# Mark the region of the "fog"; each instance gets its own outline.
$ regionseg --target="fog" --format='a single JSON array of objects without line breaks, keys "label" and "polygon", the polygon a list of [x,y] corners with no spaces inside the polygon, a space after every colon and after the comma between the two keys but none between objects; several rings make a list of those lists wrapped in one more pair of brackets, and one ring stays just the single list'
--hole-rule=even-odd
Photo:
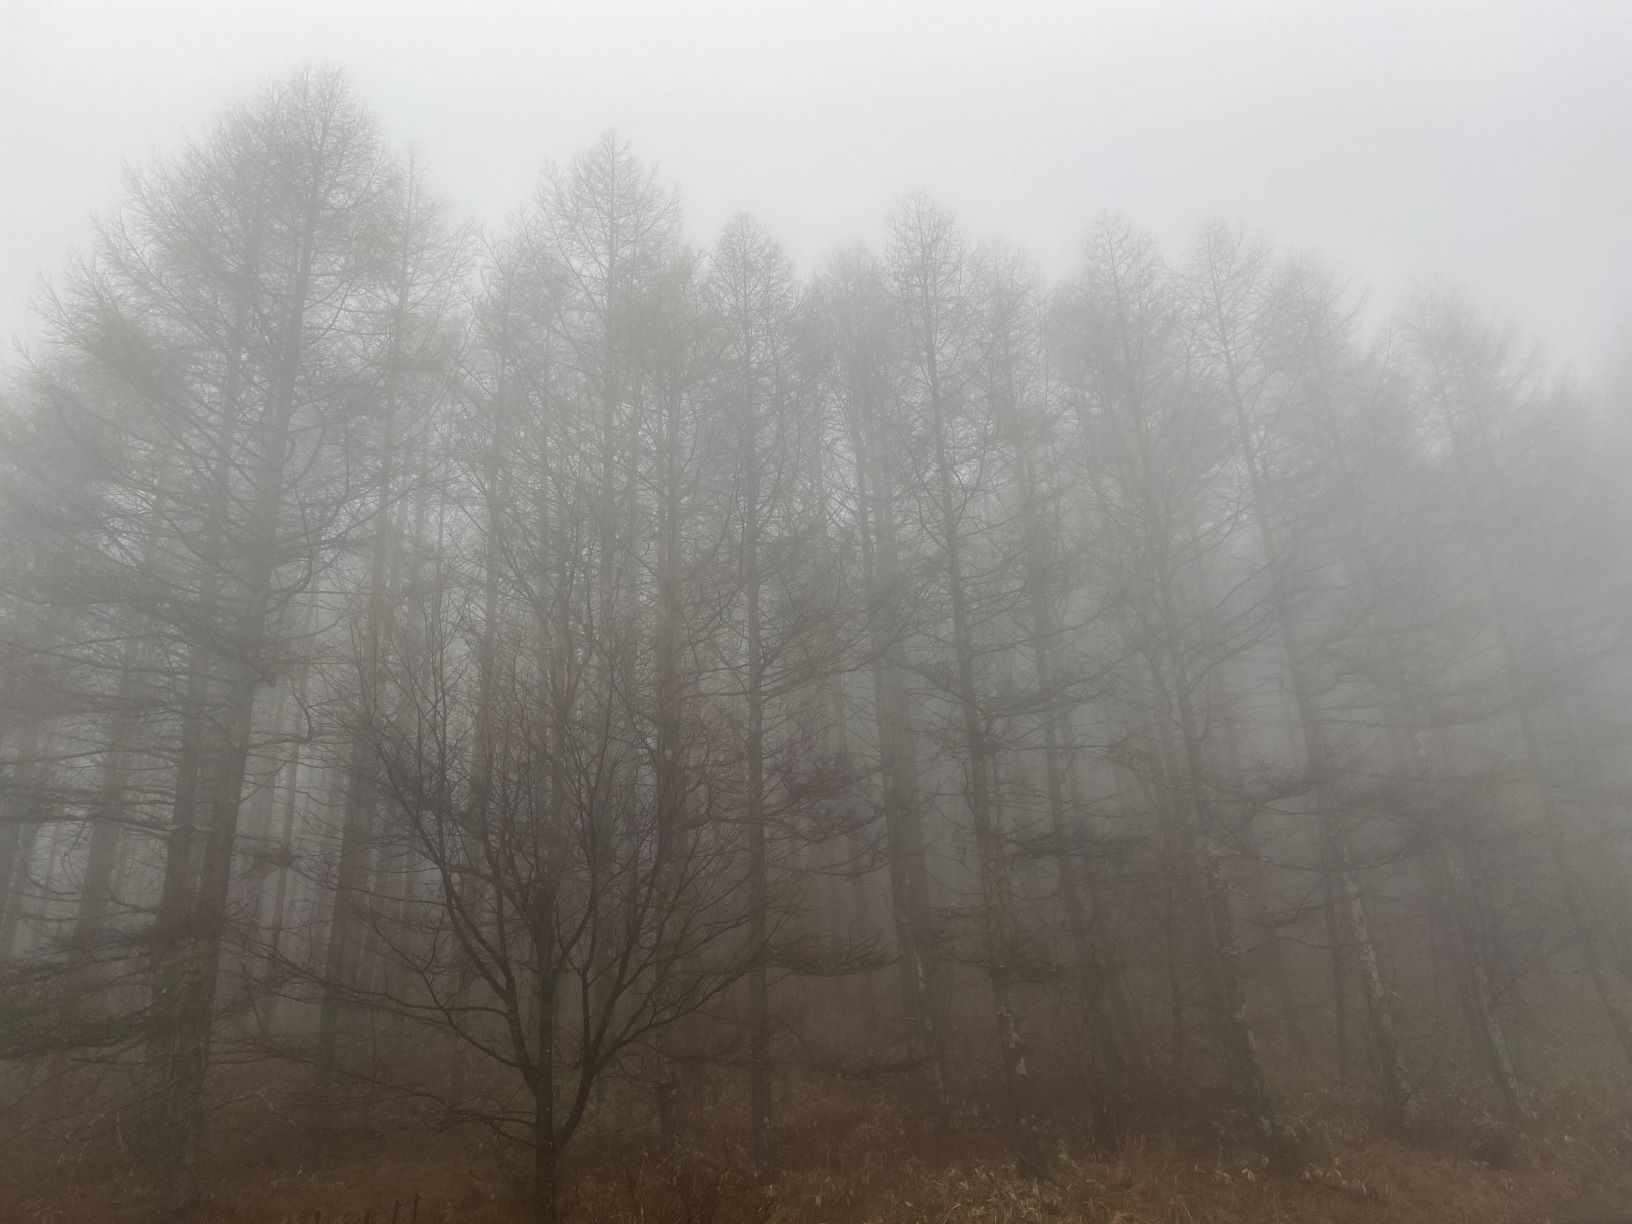
[{"label": "fog", "polygon": [[22,6],[9,16],[0,259],[9,346],[0,360],[0,1221],[320,1224],[901,1224],[941,1221],[1622,1220],[1632,1196],[1632,351],[1627,346],[1629,12],[1603,7],[961,9],[942,6],[294,6]]},{"label": "fog", "polygon": [[9,0],[0,47],[0,144],[7,162],[0,202],[0,335],[25,335],[32,282],[86,235],[86,215],[117,203],[121,162],[169,147],[253,83],[313,61],[345,65],[396,141],[416,144],[459,213],[497,223],[529,193],[537,170],[614,127],[683,190],[690,227],[704,239],[739,208],[763,218],[806,266],[843,240],[878,237],[880,216],[905,191],[923,188],[958,211],[976,234],[1001,233],[1057,271],[1069,264],[1084,220],[1107,208],[1126,213],[1172,242],[1213,216],[1243,221],[1323,256],[1391,298],[1418,277],[1463,284],[1590,376],[1629,329],[1625,270],[1632,265],[1632,75],[1626,71],[1632,12],[1617,3],[1154,3],[985,5],[962,3],[485,3],[456,11],[424,0],[323,2],[200,4]]}]

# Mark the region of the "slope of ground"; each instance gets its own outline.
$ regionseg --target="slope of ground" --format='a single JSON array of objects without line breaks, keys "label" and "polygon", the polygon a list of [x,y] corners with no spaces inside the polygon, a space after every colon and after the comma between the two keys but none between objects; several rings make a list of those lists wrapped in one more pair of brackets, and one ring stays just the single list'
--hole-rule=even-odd
[{"label": "slope of ground", "polygon": [[[608,1132],[583,1139],[570,1155],[561,1216],[569,1224],[852,1224],[1085,1222],[1089,1224],[1599,1224],[1632,1224],[1632,1129],[1602,1119],[1550,1120],[1529,1137],[1506,1168],[1494,1168],[1448,1141],[1424,1149],[1304,1128],[1293,1168],[1272,1172],[1259,1156],[1202,1141],[1135,1136],[1112,1140],[1062,1131],[1053,1137],[1054,1179],[1042,1186],[1017,1178],[999,1136],[984,1127],[930,1130],[913,1124],[888,1092],[805,1084],[785,1092],[775,1175],[755,1176],[740,1145],[739,1101],[718,1091],[693,1107],[688,1146],[672,1155],[659,1154],[642,1134]],[[300,1138],[277,1118],[238,1114],[216,1162],[204,1219],[223,1224],[518,1224],[528,1218],[518,1161],[471,1132],[380,1131],[354,1140],[318,1171],[304,1171],[293,1162]],[[47,1165],[16,1158],[0,1178],[0,1220],[22,1224],[145,1224],[149,1210],[138,1172],[104,1145],[59,1151]]]}]

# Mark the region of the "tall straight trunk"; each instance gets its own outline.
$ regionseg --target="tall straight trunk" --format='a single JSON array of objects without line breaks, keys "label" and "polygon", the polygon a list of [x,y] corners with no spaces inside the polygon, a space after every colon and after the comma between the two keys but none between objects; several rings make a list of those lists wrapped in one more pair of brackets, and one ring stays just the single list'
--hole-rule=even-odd
[{"label": "tall straight trunk", "polygon": [[[873,937],[874,929],[867,876],[860,867],[867,854],[862,835],[855,819],[855,782],[847,720],[848,715],[844,672],[836,672],[827,683],[827,723],[834,768],[845,789],[848,863],[849,921],[849,938],[854,947],[861,947]],[[878,1011],[873,973],[865,972],[856,975],[854,1002],[860,1013],[864,1030],[870,1034],[877,1029]]]},{"label": "tall straight trunk", "polygon": [[1515,1135],[1534,1117],[1518,1076],[1504,1029],[1496,1013],[1488,969],[1467,909],[1468,884],[1466,872],[1447,838],[1436,835],[1434,849],[1440,881],[1465,974],[1473,1036],[1503,1106],[1503,1121],[1510,1138]]},{"label": "tall straight trunk", "polygon": [[[173,1079],[178,1057],[174,1044],[181,1031],[182,980],[186,971],[191,917],[198,884],[198,816],[221,752],[214,710],[220,687],[212,676],[213,653],[200,644],[189,649],[182,704],[169,828],[166,835],[163,879],[154,924],[156,950],[151,987],[154,1022],[149,1036],[150,1058],[161,1084],[161,1110],[173,1112]],[[211,582],[205,590],[207,612],[219,616],[219,584]]]},{"label": "tall straight trunk", "polygon": [[[1426,870],[1430,907],[1440,915],[1449,936],[1447,950],[1455,961],[1457,993],[1478,1061],[1482,1063],[1502,1104],[1504,1126],[1510,1143],[1533,1116],[1513,1059],[1504,1026],[1496,1010],[1485,954],[1474,918],[1470,915],[1466,874],[1449,835],[1435,824],[1428,829]],[[1396,714],[1398,733],[1390,737],[1390,749],[1396,775],[1410,777],[1431,755],[1416,726],[1422,719],[1409,692]],[[1362,959],[1368,973],[1375,972],[1376,958]],[[1369,569],[1372,557],[1369,546],[1362,540]],[[1340,842],[1339,853],[1347,853]]]},{"label": "tall straight trunk", "polygon": [[[1335,880],[1339,898],[1337,929],[1342,937],[1339,945],[1352,948],[1357,959],[1362,993],[1365,999],[1373,1066],[1380,1083],[1385,1127],[1396,1137],[1405,1137],[1409,1132],[1411,1091],[1395,1033],[1393,1011],[1382,973],[1366,907],[1352,864],[1350,848],[1339,821],[1328,824],[1328,886]],[[1341,956],[1333,954],[1334,992],[1341,1022],[1343,971]],[[1346,1045],[1340,1047],[1340,1057],[1346,1062]]]},{"label": "tall straight trunk", "polygon": [[[198,551],[203,564],[192,616],[203,632],[189,645],[182,693],[169,827],[166,835],[162,883],[153,926],[155,953],[150,975],[152,1021],[147,1036],[147,1059],[154,1086],[161,1213],[184,1219],[197,1204],[199,1193],[196,1163],[203,1130],[202,1099],[214,984],[199,981],[197,937],[210,934],[200,929],[201,844],[200,811],[213,816],[212,798],[224,785],[219,775],[232,767],[226,728],[229,716],[222,716],[223,675],[221,643],[232,638],[226,583],[233,560],[225,528],[230,518],[235,450],[241,445],[249,303],[239,300],[229,341],[230,353],[211,459],[210,483]],[[218,948],[218,932],[210,944]]]},{"label": "tall straight trunk", "polygon": [[1058,634],[1048,586],[1045,540],[1038,500],[1035,462],[1018,422],[1020,407],[1012,383],[1012,370],[1005,368],[1003,409],[1014,423],[1010,440],[1019,487],[1026,606],[1029,614],[1029,645],[1042,711],[1045,788],[1058,885],[1074,956],[1088,1034],[1104,1074],[1114,1083],[1124,1080],[1135,1052],[1126,1049],[1110,1016],[1105,994],[1120,987],[1105,971],[1106,957],[1092,934],[1078,859],[1079,849],[1068,811],[1066,794],[1067,752],[1061,742],[1062,723],[1052,653]]},{"label": "tall straight trunk", "polygon": [[750,1011],[750,1124],[752,1157],[759,1168],[768,1168],[771,1158],[770,1023],[767,956],[769,893],[764,766],[764,729],[765,645],[762,639],[760,550],[761,478],[757,417],[761,406],[753,400],[754,375],[745,345],[743,378],[748,402],[743,405],[744,418],[741,428],[742,467],[741,518],[742,535],[740,564],[746,604],[745,649],[747,656],[745,733],[749,874],[749,936],[754,955],[749,977]]},{"label": "tall straight trunk", "polygon": [[[831,877],[830,928],[836,943],[848,942],[850,951],[864,946],[874,937],[867,873],[861,865],[869,858],[858,816],[858,798],[848,725],[847,679],[850,669],[841,663],[849,658],[840,620],[833,617],[823,645],[826,662],[833,669],[813,700],[815,715],[823,729],[822,740],[838,786],[842,788],[842,808],[847,864]],[[843,547],[832,535],[831,526],[836,520],[831,500],[825,453],[817,454],[812,470],[823,563],[835,578],[843,573]],[[863,1031],[870,1036],[877,1031],[878,1013],[874,974],[866,971],[850,975],[851,1005],[861,1018]]]},{"label": "tall straight trunk", "polygon": [[[388,948],[388,929],[404,929],[408,916],[412,856],[398,840],[376,844],[372,858],[371,896],[379,902],[378,919],[369,923],[357,951],[364,984],[396,998],[402,994],[401,968]],[[410,542],[422,538],[424,497],[409,497],[406,492],[396,498],[396,511],[387,558],[379,615],[382,622],[388,621],[392,608],[391,593],[401,590]],[[391,1011],[380,1028],[374,1031],[376,1045],[382,1036],[390,1047],[396,1044],[407,1020],[399,1011]],[[424,674],[413,651],[405,648],[390,661],[391,673],[413,676]],[[379,779],[370,777],[371,808],[379,803]],[[412,444],[401,468],[404,473],[414,466]],[[375,672],[385,672],[376,656]]]},{"label": "tall straight trunk", "polygon": [[554,1056],[556,1012],[556,988],[554,918],[553,899],[546,888],[536,886],[529,917],[536,960],[535,1039],[529,1087],[533,1096],[533,1181],[532,1210],[533,1224],[554,1224],[557,1217],[560,1143],[556,1120],[555,1099],[556,1090]]},{"label": "tall straight trunk", "polygon": [[180,976],[173,989],[174,1038],[168,1050],[166,1157],[159,1199],[161,1218],[190,1218],[200,1201],[199,1161],[205,1133],[205,1089],[219,965],[255,699],[278,559],[279,519],[304,332],[305,305],[309,297],[319,209],[315,200],[310,200],[281,345],[259,431],[259,452],[251,496],[249,530],[239,554],[241,596],[227,609],[232,657],[223,660],[218,747],[208,754],[214,766],[202,795],[208,805],[209,825],[204,829],[198,881],[188,913]]},{"label": "tall straight trunk", "polygon": [[[1485,1069],[1501,1103],[1505,1141],[1511,1144],[1533,1117],[1496,1004],[1476,922],[1469,912],[1467,873],[1448,832],[1436,822],[1427,829],[1425,871],[1429,906],[1441,916],[1455,965],[1458,994],[1476,1059]],[[1405,701],[1397,719],[1398,733],[1390,737],[1390,750],[1396,774],[1407,778],[1431,758],[1428,747],[1416,729],[1418,711],[1410,700]],[[1441,741],[1440,754],[1448,756],[1448,749]]]},{"label": "tall straight trunk", "polygon": [[199,1202],[198,1164],[205,1135],[205,1088],[219,974],[220,948],[226,925],[233,853],[248,757],[253,705],[260,674],[252,664],[238,664],[225,687],[222,703],[226,711],[220,769],[215,772],[207,799],[210,822],[204,830],[199,882],[192,904],[176,1013],[177,1033],[171,1048],[170,1092],[174,1131],[161,1202],[180,1219]]},{"label": "tall straight trunk", "polygon": [[[1131,1083],[1151,1081],[1154,1064],[1153,1051],[1130,996],[1130,985],[1124,955],[1109,935],[1093,940],[1089,950],[1103,958],[1093,967],[1098,977],[1098,993],[1109,1032],[1114,1036],[1125,1081]],[[1089,857],[1077,866],[1084,896],[1091,905],[1100,890],[1094,857]],[[1078,793],[1078,774],[1068,757],[1065,766],[1068,811],[1082,810],[1083,802]],[[1062,718],[1062,729],[1068,743],[1077,739],[1069,716]],[[1084,920],[1091,930],[1094,919],[1085,912]],[[1131,1091],[1126,1094],[1130,1099],[1137,1095]]]},{"label": "tall straight trunk", "polygon": [[[664,432],[658,460],[660,556],[657,569],[658,622],[656,629],[656,729],[655,796],[658,818],[659,859],[666,864],[685,855],[677,840],[685,835],[685,776],[681,641],[684,612],[681,567],[681,518],[683,499],[680,466],[680,406],[672,396],[665,406]],[[671,1047],[673,1037],[668,1026],[660,1026],[654,1035],[656,1062],[656,1101],[661,1140],[666,1152],[676,1148],[680,1131],[680,1079]],[[659,956],[656,971],[660,978],[677,970],[672,951]],[[662,981],[653,988],[661,994]]]},{"label": "tall straight trunk", "polygon": [[281,946],[288,918],[290,869],[294,848],[295,825],[298,812],[302,770],[302,743],[296,740],[280,772],[283,781],[276,836],[277,852],[274,890],[271,908],[265,972],[269,980],[276,982],[282,979],[281,959],[283,952]]},{"label": "tall straight trunk", "polygon": [[[1488,973],[1463,897],[1465,873],[1447,836],[1438,828],[1430,830],[1428,867],[1430,903],[1449,929],[1448,950],[1457,964],[1456,986],[1475,1050],[1487,1070],[1503,1106],[1504,1123],[1511,1139],[1532,1115],[1513,1062],[1503,1027],[1495,1011]],[[1364,580],[1374,598],[1385,589],[1385,570],[1377,542],[1361,509],[1365,504],[1330,397],[1328,374],[1317,335],[1311,346],[1316,372],[1315,401],[1332,444],[1330,454],[1351,554],[1358,558]],[[1412,684],[1406,684],[1393,713],[1401,733],[1390,738],[1397,775],[1410,776],[1429,755],[1416,726],[1423,721]],[[1375,956],[1366,954],[1372,942],[1350,933],[1360,951],[1368,995],[1383,990]],[[1351,874],[1347,881],[1339,874],[1352,933],[1360,897]],[[1399,637],[1395,612],[1385,600],[1380,600],[1381,627],[1389,638]],[[1346,861],[1348,848],[1339,836],[1333,843],[1338,862]],[[1386,1076],[1389,1071],[1383,1045],[1377,1045],[1378,1061]],[[1375,1041],[1377,1015],[1371,1016]]]},{"label": "tall straight trunk", "polygon": [[[13,893],[13,881],[19,865],[19,853],[23,820],[17,809],[20,805],[13,801],[0,810],[0,961],[8,960],[11,953],[10,905]],[[6,761],[4,751],[13,733],[7,722],[0,721],[0,762]],[[24,724],[26,735],[28,728],[37,728],[38,723],[30,721]],[[20,752],[18,758],[19,764],[23,758]]]},{"label": "tall straight trunk", "polygon": [[21,928],[24,908],[21,898],[21,886],[26,879],[40,822],[39,785],[45,770],[40,720],[29,719],[15,735],[15,785],[20,801],[0,817],[0,960],[12,955]]},{"label": "tall straight trunk", "polygon": [[[1612,819],[1595,828],[1599,862],[1612,871],[1591,873],[1581,880],[1586,908],[1599,919],[1594,925],[1607,947],[1612,966],[1628,986],[1632,986],[1632,922],[1628,922],[1627,896],[1615,868],[1619,860],[1612,850],[1617,834],[1617,825]],[[1571,738],[1582,749],[1576,766],[1594,797],[1605,796],[1608,783],[1588,711],[1588,694],[1584,677],[1588,661],[1581,651],[1577,630],[1566,629],[1563,668],[1568,681],[1568,698],[1571,714]],[[1605,897],[1606,885],[1613,895]]]},{"label": "tall straight trunk", "polygon": [[[1150,768],[1150,788],[1162,837],[1170,904],[1176,904],[1189,945],[1189,957],[1193,962],[1210,1008],[1209,1016],[1220,1050],[1228,1054],[1230,1038],[1218,1019],[1224,1014],[1224,993],[1217,949],[1211,934],[1210,904],[1200,863],[1198,828],[1181,779],[1187,774],[1181,747],[1175,745],[1167,698],[1169,685],[1161,675],[1160,660],[1152,654],[1144,656],[1144,668],[1156,705],[1148,720],[1147,733],[1155,748]],[[1169,1048],[1173,1074],[1182,1068],[1185,1051],[1185,996],[1177,941],[1169,933]]]},{"label": "tall straight trunk", "polygon": [[[1398,1137],[1409,1134],[1410,1089],[1396,1040],[1392,1008],[1375,1006],[1374,1000],[1387,1001],[1388,996],[1355,873],[1349,860],[1349,846],[1340,833],[1330,843],[1331,864],[1327,879],[1336,881],[1341,891],[1338,929],[1348,946],[1354,948],[1370,1029],[1372,1066],[1382,1085],[1385,1126]],[[1334,960],[1333,973],[1341,976],[1341,961]]]},{"label": "tall straight trunk", "polygon": [[[1217,318],[1238,442],[1247,470],[1254,522],[1270,578],[1272,612],[1288,666],[1289,685],[1301,734],[1305,767],[1311,778],[1327,873],[1328,914],[1334,894],[1341,898],[1344,925],[1362,960],[1361,986],[1365,995],[1373,1049],[1377,1057],[1385,1123],[1391,1135],[1404,1136],[1408,1125],[1409,1084],[1394,1038],[1391,1006],[1382,982],[1368,918],[1352,868],[1341,816],[1332,798],[1331,759],[1325,728],[1308,679],[1307,661],[1295,617],[1285,559],[1271,521],[1266,480],[1241,385],[1241,377],[1227,322],[1219,311]],[[1343,977],[1340,944],[1334,941],[1331,951],[1333,983],[1340,1035],[1343,1027]],[[1346,1043],[1340,1036],[1339,1053],[1346,1064]]]},{"label": "tall straight trunk", "polygon": [[[1272,1148],[1279,1143],[1280,1133],[1248,1011],[1232,899],[1221,865],[1226,852],[1217,834],[1213,811],[1205,791],[1205,772],[1198,718],[1186,688],[1188,677],[1174,650],[1165,661],[1178,675],[1168,679],[1159,660],[1147,657],[1147,670],[1159,705],[1154,718],[1172,857],[1194,944],[1196,962],[1207,997],[1213,1032],[1227,1071],[1228,1084],[1237,1105],[1262,1142]],[[1179,728],[1179,743],[1173,743],[1173,726]]]},{"label": "tall straight trunk", "polygon": [[[476,828],[485,828],[493,781],[497,733],[496,719],[501,540],[506,529],[505,514],[508,505],[507,456],[512,444],[510,394],[511,305],[508,297],[509,277],[503,280],[505,295],[495,307],[502,321],[494,341],[496,362],[493,393],[490,404],[491,432],[484,447],[482,486],[485,526],[481,549],[481,632],[476,647],[477,689],[466,818]],[[446,1053],[448,1099],[456,1108],[464,1103],[468,1043],[456,1032],[450,1030]],[[461,943],[454,951],[456,963],[452,982],[446,985],[452,1006],[461,1004],[475,981],[475,971]],[[540,526],[540,539],[548,539],[548,522]]]},{"label": "tall straight trunk", "polygon": [[[1275,992],[1283,1031],[1289,1045],[1298,1055],[1306,1055],[1310,1049],[1292,966],[1286,953],[1286,944],[1277,928],[1277,922],[1269,904],[1263,861],[1249,852],[1241,866],[1241,883],[1249,895],[1248,920],[1254,936],[1258,958]],[[1240,758],[1232,745],[1227,751],[1228,759],[1239,762]],[[1228,726],[1234,721],[1226,714],[1220,725]]]},{"label": "tall straight trunk", "polygon": [[[1182,792],[1189,819],[1174,817],[1186,852],[1185,876],[1195,882],[1191,906],[1197,917],[1198,957],[1211,997],[1214,1020],[1235,1100],[1261,1143],[1272,1152],[1280,1149],[1282,1136],[1248,1012],[1232,902],[1221,864],[1224,854],[1207,788],[1207,764],[1186,653],[1174,562],[1164,542],[1152,576],[1153,613],[1159,628],[1160,641],[1145,656],[1157,703],[1155,717],[1164,759],[1183,769],[1168,776],[1175,798]],[[1157,523],[1164,520],[1144,401],[1135,389],[1127,405],[1135,445],[1137,486],[1147,514]],[[1182,740],[1179,753],[1171,745],[1171,729],[1176,723]]]},{"label": "tall straight trunk", "polygon": [[[617,694],[624,677],[619,672],[625,661],[613,649],[625,645],[624,633],[634,601],[623,607],[620,597],[627,593],[621,570],[623,536],[627,528],[620,520],[619,495],[636,479],[636,464],[629,461],[629,437],[620,426],[620,412],[625,406],[625,396],[637,396],[640,389],[634,368],[625,365],[622,304],[610,298],[624,273],[618,254],[626,239],[613,217],[606,238],[604,276],[608,294],[601,345],[595,444],[599,453],[592,456],[598,469],[592,532],[595,554],[585,585],[591,625],[598,627],[585,644],[596,665],[590,669],[589,689],[598,705],[593,711],[605,734],[616,735],[623,732]],[[584,966],[597,1011],[607,1013],[618,1007],[610,992],[616,972],[608,961],[610,946],[596,942],[598,962]],[[598,1077],[593,1086],[596,1111],[602,1115],[608,1107],[610,1078]],[[609,837],[592,852],[602,857],[601,871],[612,871],[613,842]],[[614,793],[627,784],[616,761],[609,765],[607,783]],[[596,921],[611,925],[617,918],[604,907]],[[557,702],[557,715],[563,731],[568,714]],[[609,906],[610,898],[597,898],[596,905]],[[558,652],[567,648],[565,636],[557,646]],[[564,606],[561,613],[563,630],[567,614]]]},{"label": "tall straight trunk", "polygon": [[[118,681],[103,759],[96,803],[90,821],[90,841],[71,940],[74,956],[83,966],[106,931],[114,903],[114,881],[124,840],[126,790],[137,729],[143,719],[140,708],[141,670],[149,655],[139,631],[140,619],[127,627],[128,637],[121,648]],[[72,986],[63,1025],[70,1029],[74,1026],[82,999],[74,997],[95,988],[95,982],[86,976]],[[139,573],[138,587],[146,587],[158,571],[158,550],[151,538],[145,547]],[[164,517],[162,497],[153,512],[156,519]]]},{"label": "tall straight trunk", "polygon": [[[1453,459],[1468,513],[1467,518],[1496,631],[1508,697],[1515,714],[1527,772],[1539,803],[1539,824],[1551,862],[1558,875],[1570,931],[1583,956],[1597,996],[1624,1060],[1632,1068],[1632,1016],[1616,984],[1606,971],[1595,919],[1585,911],[1591,897],[1578,879],[1565,828],[1564,816],[1555,799],[1554,783],[1530,706],[1520,687],[1521,663],[1518,654],[1516,629],[1506,587],[1500,577],[1487,520],[1479,511],[1470,449],[1476,442],[1488,451],[1489,441],[1475,407],[1475,439],[1466,438],[1449,403],[1448,379],[1436,353],[1433,365]],[[1464,385],[1460,389],[1471,404],[1476,398]]]},{"label": "tall straight trunk", "polygon": [[[277,714],[277,728],[289,736],[289,749],[278,775],[282,779],[274,833],[276,868],[263,977],[275,987],[281,985],[284,975],[285,954],[282,945],[288,918],[290,886],[302,778],[305,736],[299,730],[299,721],[306,711],[311,669],[310,656],[302,660],[292,681],[285,687],[283,700]],[[302,636],[310,636],[315,626],[318,604],[313,600],[302,619]],[[274,998],[274,1016],[277,1003]]]},{"label": "tall straight trunk", "polygon": [[924,1086],[938,1111],[946,1102],[946,1006],[936,956],[919,785],[917,745],[905,672],[897,658],[905,621],[900,605],[901,570],[893,500],[880,459],[881,443],[869,408],[858,395],[851,422],[864,585],[871,605],[870,675],[883,786],[882,800],[888,875],[902,1011],[913,1033],[914,1054],[922,1060]]},{"label": "tall straight trunk", "polygon": [[62,1017],[63,1028],[70,1035],[85,1015],[84,1007],[98,987],[93,965],[98,945],[106,930],[114,905],[113,880],[124,838],[125,803],[131,752],[139,715],[136,709],[138,673],[142,652],[140,638],[133,633],[121,649],[120,676],[103,759],[96,803],[92,811],[87,857],[69,945],[75,966]]},{"label": "tall straight trunk", "polygon": [[1350,1063],[1346,968],[1344,952],[1346,937],[1340,924],[1339,909],[1344,902],[1339,879],[1340,862],[1328,831],[1323,829],[1321,838],[1322,878],[1321,913],[1330,955],[1328,963],[1334,1011],[1333,1049],[1337,1081],[1339,1087],[1347,1087],[1350,1076]]},{"label": "tall straight trunk", "polygon": [[1009,1114],[1019,1167],[1026,1176],[1045,1180],[1049,1173],[1038,1131],[1026,1058],[1026,1044],[1014,996],[1012,958],[1017,950],[1008,894],[1008,851],[994,808],[990,774],[995,749],[987,743],[974,672],[975,648],[962,555],[962,526],[955,496],[947,443],[948,424],[937,375],[937,357],[932,349],[924,354],[932,420],[938,515],[943,536],[945,583],[951,607],[957,702],[968,769],[967,798],[973,820],[980,867],[984,934]]},{"label": "tall straight trunk", "polygon": [[1261,1143],[1271,1152],[1279,1148],[1282,1136],[1249,1014],[1232,898],[1223,870],[1225,851],[1207,788],[1207,769],[1199,716],[1195,708],[1189,670],[1182,648],[1173,577],[1165,568],[1157,575],[1158,603],[1163,624],[1169,676],[1153,666],[1152,675],[1158,686],[1159,724],[1164,730],[1176,721],[1180,733],[1185,797],[1192,820],[1194,877],[1199,885],[1200,932],[1205,944],[1199,955],[1206,976],[1211,978],[1215,1022],[1236,1102]]},{"label": "tall straight trunk", "polygon": [[[751,1147],[756,1166],[767,1167],[771,1160],[770,1141],[771,1091],[770,1079],[770,1026],[767,959],[768,922],[768,879],[762,750],[763,742],[763,702],[760,664],[751,661],[745,743],[748,756],[748,837],[750,884],[750,942],[756,953],[750,972],[750,1045]],[[749,650],[759,656],[757,595],[750,595]]]},{"label": "tall straight trunk", "polygon": [[390,515],[396,477],[391,397],[388,389],[383,424],[378,496],[363,617],[362,654],[357,663],[358,694],[348,759],[335,891],[325,956],[314,1077],[319,1110],[308,1137],[308,1157],[314,1164],[322,1158],[335,1107],[332,1099],[347,997],[355,985],[359,958],[358,907],[369,892],[374,814],[378,785],[370,736],[386,626],[386,596],[389,569],[394,551]]}]

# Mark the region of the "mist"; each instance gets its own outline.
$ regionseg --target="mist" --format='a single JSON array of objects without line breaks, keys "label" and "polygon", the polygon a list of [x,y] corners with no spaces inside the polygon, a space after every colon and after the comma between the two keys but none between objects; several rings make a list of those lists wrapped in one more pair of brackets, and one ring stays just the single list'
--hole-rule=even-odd
[{"label": "mist", "polygon": [[172,148],[251,87],[306,62],[344,66],[396,147],[416,146],[457,214],[497,226],[532,189],[538,170],[615,129],[684,192],[689,236],[703,245],[739,209],[763,218],[806,268],[843,241],[878,239],[881,218],[900,194],[923,189],[956,210],[975,234],[1003,234],[1059,275],[1070,267],[1086,218],[1123,211],[1174,244],[1215,215],[1239,220],[1320,255],[1391,301],[1418,279],[1461,284],[1588,377],[1625,346],[1631,198],[1632,87],[1623,68],[1632,17],[1617,4],[1135,4],[1081,5],[859,4],[485,4],[455,15],[433,3],[246,4],[204,20],[183,0],[126,3],[12,3],[0,49],[0,136],[8,154],[6,191],[0,192],[0,337],[28,337],[35,276],[53,274],[90,214],[119,204],[121,164]]},{"label": "mist", "polygon": [[0,333],[0,716],[0,1218],[309,1222],[1618,1218],[1632,1198],[1624,1157],[1632,1067],[1632,588],[1627,267],[1632,256],[1631,14],[1608,6],[1443,8],[922,6],[272,6],[222,14],[153,6],[19,5],[0,59]]}]

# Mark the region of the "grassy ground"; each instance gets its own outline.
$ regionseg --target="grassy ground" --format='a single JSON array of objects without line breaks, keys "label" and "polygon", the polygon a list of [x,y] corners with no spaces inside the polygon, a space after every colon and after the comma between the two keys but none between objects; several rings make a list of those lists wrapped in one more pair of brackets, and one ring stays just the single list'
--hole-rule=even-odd
[{"label": "grassy ground", "polygon": [[[818,1224],[1083,1221],[1099,1224],[1272,1224],[1276,1222],[1487,1224],[1632,1224],[1632,1128],[1607,1113],[1594,1118],[1558,1113],[1537,1126],[1505,1169],[1480,1161],[1468,1136],[1451,1128],[1428,1148],[1407,1148],[1325,1124],[1303,1123],[1297,1139],[1298,1156],[1286,1170],[1271,1171],[1258,1156],[1199,1138],[1087,1135],[1060,1124],[1052,1129],[1054,1178],[1043,1186],[1017,1179],[999,1136],[974,1123],[937,1131],[912,1124],[890,1092],[822,1082],[791,1083],[779,1099],[778,1171],[755,1176],[740,1146],[741,1097],[724,1084],[692,1106],[689,1145],[671,1157],[656,1153],[643,1134],[605,1133],[576,1143],[568,1162],[562,1217],[583,1224]],[[243,1109],[234,1115],[208,1187],[207,1221],[253,1224],[417,1224],[453,1224],[514,1224],[526,1218],[520,1181],[507,1172],[508,1159],[474,1133],[397,1130],[356,1139],[316,1173],[295,1167],[299,1135],[284,1121]],[[134,1224],[147,1218],[142,1179],[112,1144],[15,1154],[0,1174],[0,1219],[10,1224]]]}]

